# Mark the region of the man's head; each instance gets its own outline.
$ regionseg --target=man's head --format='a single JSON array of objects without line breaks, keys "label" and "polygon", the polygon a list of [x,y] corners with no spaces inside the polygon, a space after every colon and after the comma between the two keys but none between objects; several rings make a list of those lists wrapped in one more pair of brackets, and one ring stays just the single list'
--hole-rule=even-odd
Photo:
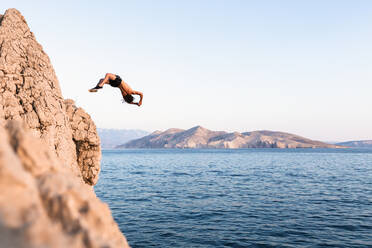
[{"label": "man's head", "polygon": [[128,94],[124,96],[124,98],[125,102],[130,103],[132,103],[134,99],[134,97],[132,95]]}]

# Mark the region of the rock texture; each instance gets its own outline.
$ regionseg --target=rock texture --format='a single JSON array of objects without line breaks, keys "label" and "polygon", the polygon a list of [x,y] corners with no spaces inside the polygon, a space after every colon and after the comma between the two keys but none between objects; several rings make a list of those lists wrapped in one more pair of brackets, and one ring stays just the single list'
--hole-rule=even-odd
[{"label": "rock texture", "polygon": [[60,163],[55,154],[46,146],[44,141],[36,138],[24,127],[17,121],[7,121],[6,128],[0,127],[0,177],[0,247],[128,247],[126,240],[111,216],[109,208],[96,197],[93,189],[78,178],[73,176],[69,168]]},{"label": "rock texture", "polygon": [[97,198],[92,187],[97,182],[100,169],[100,143],[94,123],[85,111],[75,106],[73,101],[63,99],[57,78],[48,56],[37,42],[22,15],[16,9],[8,9],[0,19],[0,188],[0,248],[5,247],[128,247],[126,240],[115,223],[108,207]]},{"label": "rock texture", "polygon": [[89,115],[81,108],[77,108],[74,103],[74,101],[69,99],[64,101],[65,103],[67,116],[70,121],[72,132],[72,137],[76,147],[77,160],[81,170],[82,176],[85,182],[91,185],[95,185],[97,182],[100,169],[99,165],[101,157],[101,152],[100,141],[95,124],[91,119]]},{"label": "rock texture", "polygon": [[241,133],[237,132],[229,133],[221,131],[212,131],[199,126],[197,126],[187,130],[170,128],[164,132],[157,131],[140,139],[133,140],[123,145],[116,147],[119,148],[340,148],[341,146],[332,145],[321,142],[308,139],[292,134],[282,132],[264,131],[258,131]]},{"label": "rock texture", "polygon": [[[7,10],[1,21],[0,30],[0,119],[11,120],[20,120],[26,123],[26,126],[37,136],[44,140],[51,150],[55,151],[58,159],[75,171],[76,175],[89,176],[83,180],[93,185],[97,180],[99,168],[99,159],[86,159],[88,155],[85,149],[80,149],[81,139],[73,139],[76,133],[84,132],[87,130],[78,130],[86,127],[72,119],[66,113],[66,108],[54,70],[50,62],[49,58],[35,38],[22,15],[15,9]],[[92,131],[96,132],[95,127],[88,132],[91,134],[83,138],[86,140],[92,138],[91,144],[99,144],[99,139],[97,142],[97,136],[91,135]],[[99,155],[93,155],[89,156],[99,158]],[[96,153],[100,153],[99,149],[95,149]],[[75,129],[71,129],[72,124]],[[96,174],[92,173],[96,170]]]}]

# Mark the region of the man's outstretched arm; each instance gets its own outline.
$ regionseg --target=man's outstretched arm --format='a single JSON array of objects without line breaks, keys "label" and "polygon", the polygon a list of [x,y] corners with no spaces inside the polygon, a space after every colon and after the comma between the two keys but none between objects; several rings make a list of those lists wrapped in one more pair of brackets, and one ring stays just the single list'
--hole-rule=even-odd
[{"label": "man's outstretched arm", "polygon": [[137,104],[139,106],[143,105],[142,104],[143,97],[143,93],[138,91],[133,91],[133,94],[139,95],[140,96],[140,100],[139,101]]}]

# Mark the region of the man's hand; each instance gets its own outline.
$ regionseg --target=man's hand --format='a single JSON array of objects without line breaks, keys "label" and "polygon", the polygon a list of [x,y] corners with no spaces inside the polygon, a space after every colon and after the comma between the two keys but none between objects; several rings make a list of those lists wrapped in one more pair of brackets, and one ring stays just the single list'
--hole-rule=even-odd
[{"label": "man's hand", "polygon": [[143,105],[142,104],[143,97],[143,93],[138,91],[133,91],[133,94],[139,95],[140,96],[140,100],[139,101],[137,104],[139,106]]}]

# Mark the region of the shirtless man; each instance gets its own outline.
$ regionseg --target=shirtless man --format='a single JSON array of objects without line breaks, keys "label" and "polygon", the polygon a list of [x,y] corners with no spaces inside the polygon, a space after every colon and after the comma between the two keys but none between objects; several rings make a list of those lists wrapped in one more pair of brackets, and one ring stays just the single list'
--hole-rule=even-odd
[{"label": "shirtless man", "polygon": [[[124,99],[124,101],[130,104],[134,104],[140,106],[142,105],[143,96],[143,92],[135,91],[117,75],[109,73],[106,73],[105,78],[99,80],[97,86],[89,90],[89,92],[96,92],[99,90],[97,89],[102,89],[105,84],[110,84],[110,86],[119,88]],[[134,98],[132,95],[139,95],[140,99],[138,103],[133,102]]]}]

